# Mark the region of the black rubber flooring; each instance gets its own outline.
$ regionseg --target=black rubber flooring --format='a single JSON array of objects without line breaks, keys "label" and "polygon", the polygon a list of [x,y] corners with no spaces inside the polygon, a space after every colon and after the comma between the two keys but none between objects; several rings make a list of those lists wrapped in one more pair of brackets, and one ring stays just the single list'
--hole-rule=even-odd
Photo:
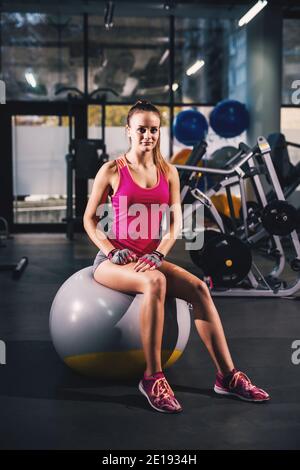
[{"label": "black rubber flooring", "polygon": [[[6,343],[6,364],[0,366],[0,449],[249,449],[300,449],[300,365],[292,365],[292,341],[300,339],[300,309],[298,300],[276,299],[215,298],[215,302],[220,314],[233,358],[237,367],[247,373],[255,383],[269,391],[273,399],[267,404],[254,404],[217,396],[212,389],[215,377],[214,366],[193,325],[189,343],[181,359],[165,373],[185,411],[178,415],[166,415],[153,411],[138,390],[136,381],[122,382],[102,382],[84,378],[72,372],[61,362],[51,344],[48,325],[50,307],[55,294],[64,280],[76,271],[90,265],[97,250],[85,236],[77,236],[74,242],[68,242],[63,234],[20,234],[6,242],[7,248],[0,248],[1,263],[17,261],[23,255],[29,256],[29,265],[20,281],[13,281],[8,272],[0,272],[0,339]],[[197,274],[197,269],[180,249],[178,241],[168,259]]]}]

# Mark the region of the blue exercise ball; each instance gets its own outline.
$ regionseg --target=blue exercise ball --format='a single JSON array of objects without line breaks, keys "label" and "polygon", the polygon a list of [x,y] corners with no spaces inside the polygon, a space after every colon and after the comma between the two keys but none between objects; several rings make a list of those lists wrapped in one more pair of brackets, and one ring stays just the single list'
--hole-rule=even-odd
[{"label": "blue exercise ball", "polygon": [[173,129],[174,134],[177,140],[185,145],[190,146],[194,145],[205,138],[208,130],[208,124],[206,119],[204,115],[198,111],[190,109],[179,112],[176,116],[174,120]]},{"label": "blue exercise ball", "polygon": [[[87,267],[77,272],[64,282],[58,291],[52,303],[50,314],[50,333],[55,349],[63,361],[72,369],[87,376],[103,378],[128,378],[139,377],[143,372],[146,366],[140,332],[140,310],[143,294],[132,295],[111,289],[96,282],[92,274],[92,267]],[[166,368],[172,365],[181,355],[189,339],[191,319],[188,304],[181,299],[166,297],[165,305],[164,328],[162,347],[162,366]]]},{"label": "blue exercise ball", "polygon": [[209,117],[210,125],[215,132],[215,133],[222,137],[226,138],[230,138],[238,136],[249,127],[249,114],[247,109],[245,105],[237,100],[232,100],[228,99],[222,101],[217,104],[210,114],[210,119]]}]

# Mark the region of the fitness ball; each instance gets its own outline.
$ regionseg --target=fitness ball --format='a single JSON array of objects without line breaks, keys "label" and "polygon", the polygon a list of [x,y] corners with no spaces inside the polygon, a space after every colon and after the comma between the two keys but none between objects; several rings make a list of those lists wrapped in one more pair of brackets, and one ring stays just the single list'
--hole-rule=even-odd
[{"label": "fitness ball", "polygon": [[210,124],[215,133],[222,137],[226,138],[230,138],[238,136],[249,127],[249,114],[246,106],[238,101],[227,99],[229,100],[224,100],[218,103],[212,111],[209,118]]},{"label": "fitness ball", "polygon": [[206,119],[203,114],[196,110],[189,109],[179,112],[176,116],[174,120],[173,129],[174,134],[177,140],[187,146],[192,146],[199,142],[205,138],[208,130],[208,124]]},{"label": "fitness ball", "polygon": [[[105,378],[130,378],[140,376],[145,369],[145,362],[140,333],[140,307],[143,294],[132,295],[113,290],[98,283],[94,280],[91,266],[77,272],[64,282],[58,291],[53,301],[50,313],[50,332],[54,346],[58,354],[65,363],[74,370],[87,376]],[[162,345],[162,365],[164,369],[176,362],[183,352],[188,340],[190,332],[190,311],[187,303],[181,299],[166,297],[165,306],[164,329]]]}]

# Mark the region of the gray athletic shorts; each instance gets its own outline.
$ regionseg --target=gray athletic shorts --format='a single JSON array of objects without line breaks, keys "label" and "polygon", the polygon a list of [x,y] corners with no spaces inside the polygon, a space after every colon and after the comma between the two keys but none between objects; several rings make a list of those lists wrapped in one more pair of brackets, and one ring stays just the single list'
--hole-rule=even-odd
[{"label": "gray athletic shorts", "polygon": [[94,260],[92,271],[94,275],[95,271],[100,264],[104,261],[108,259],[108,257],[100,250],[99,250]]}]

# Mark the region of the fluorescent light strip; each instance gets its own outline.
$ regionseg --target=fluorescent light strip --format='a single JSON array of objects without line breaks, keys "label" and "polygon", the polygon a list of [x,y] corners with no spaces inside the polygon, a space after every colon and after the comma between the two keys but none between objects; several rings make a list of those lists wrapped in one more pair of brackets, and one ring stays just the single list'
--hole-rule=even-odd
[{"label": "fluorescent light strip", "polygon": [[30,72],[26,72],[25,75],[26,80],[31,87],[35,88],[37,85],[34,75]]},{"label": "fluorescent light strip", "polygon": [[268,1],[266,0],[259,0],[243,17],[239,20],[238,24],[240,27],[248,23],[268,4]]},{"label": "fluorescent light strip", "polygon": [[166,49],[162,56],[161,57],[159,63],[159,65],[162,65],[168,57],[169,55],[169,49]]},{"label": "fluorescent light strip", "polygon": [[205,64],[204,60],[197,60],[192,66],[187,69],[186,74],[189,76],[195,73]]}]

